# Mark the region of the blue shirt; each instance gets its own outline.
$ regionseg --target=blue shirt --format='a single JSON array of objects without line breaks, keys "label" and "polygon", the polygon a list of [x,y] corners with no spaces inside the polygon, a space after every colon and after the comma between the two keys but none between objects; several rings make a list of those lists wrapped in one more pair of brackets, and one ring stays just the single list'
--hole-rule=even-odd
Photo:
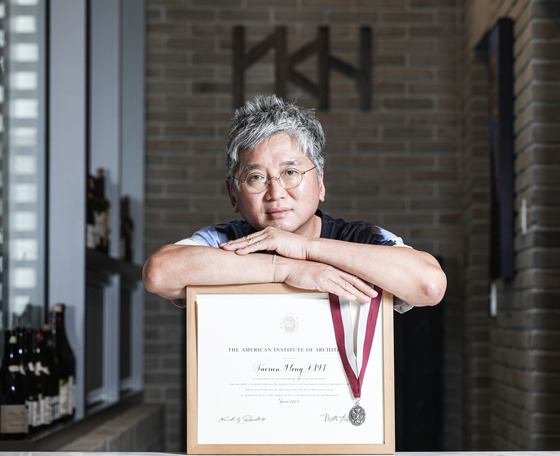
[{"label": "blue shirt", "polygon": [[[361,221],[347,222],[342,219],[334,219],[318,210],[316,215],[320,217],[322,221],[321,238],[326,238],[350,242],[379,245],[392,245],[405,246],[403,240],[392,233],[380,227],[370,223]],[[194,233],[190,238],[181,240],[176,244],[185,245],[197,245],[219,247],[220,244],[246,236],[256,231],[253,227],[243,220],[236,220],[225,223],[206,227]]]},{"label": "blue shirt", "polygon": [[[373,224],[361,221],[347,222],[342,219],[335,219],[317,210],[316,215],[322,219],[321,238],[325,238],[357,243],[379,245],[388,245],[408,247],[401,238],[386,230]],[[220,244],[246,236],[256,231],[253,227],[243,220],[234,220],[234,221],[206,227],[194,233],[191,237],[177,242],[178,245],[197,245],[214,247],[218,248]],[[394,309],[401,314],[413,308],[395,295],[394,300]]]}]

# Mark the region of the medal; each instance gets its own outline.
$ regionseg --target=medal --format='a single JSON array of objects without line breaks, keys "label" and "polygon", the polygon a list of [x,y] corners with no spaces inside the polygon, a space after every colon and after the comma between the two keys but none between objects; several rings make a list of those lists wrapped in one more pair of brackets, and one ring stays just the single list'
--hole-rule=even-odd
[{"label": "medal", "polygon": [[377,319],[379,312],[382,294],[382,289],[374,287],[378,293],[377,297],[365,304],[361,303],[357,332],[357,349],[354,353],[354,334],[352,318],[350,311],[350,303],[345,300],[340,301],[339,297],[333,294],[329,294],[330,305],[337,345],[341,359],[353,396],[357,399],[356,404],[351,409],[348,415],[351,424],[357,426],[363,425],[366,417],[366,412],[359,402],[361,395],[361,389],[373,341]]},{"label": "medal", "polygon": [[349,419],[350,423],[356,426],[360,426],[365,421],[366,415],[365,410],[358,404],[360,403],[356,403],[356,405],[350,410],[349,415]]}]

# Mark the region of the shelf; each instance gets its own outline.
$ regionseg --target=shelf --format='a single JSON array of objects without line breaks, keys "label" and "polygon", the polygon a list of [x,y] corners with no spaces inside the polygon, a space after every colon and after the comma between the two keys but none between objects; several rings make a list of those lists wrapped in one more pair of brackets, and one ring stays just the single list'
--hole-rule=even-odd
[{"label": "shelf", "polygon": [[118,274],[127,279],[132,280],[141,280],[142,276],[142,266],[137,265],[126,261],[113,258],[103,253],[91,250],[86,250],[86,271],[102,272],[112,274]]}]

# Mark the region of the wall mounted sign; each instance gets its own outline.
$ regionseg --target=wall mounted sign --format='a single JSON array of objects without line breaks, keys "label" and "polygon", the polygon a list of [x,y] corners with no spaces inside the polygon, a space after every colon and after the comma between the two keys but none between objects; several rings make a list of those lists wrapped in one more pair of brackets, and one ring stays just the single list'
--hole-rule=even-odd
[{"label": "wall mounted sign", "polygon": [[513,22],[508,17],[499,20],[489,34],[488,39],[488,54],[490,98],[490,141],[491,163],[491,206],[490,275],[492,279],[503,278],[508,279],[514,276],[514,158],[513,141]]},{"label": "wall mounted sign", "polygon": [[[284,284],[187,287],[187,454],[393,454],[394,448],[393,308],[391,294],[384,294],[381,304],[377,301],[375,331],[371,344],[366,372],[362,379],[359,407],[355,407],[354,386],[350,387],[338,347],[328,294],[295,289]],[[348,318],[361,319],[356,303],[348,303]],[[365,420],[363,413],[353,413],[358,408],[366,411]]]},{"label": "wall mounted sign", "polygon": [[[284,99],[287,95],[287,88],[288,82],[292,82],[307,91],[317,99],[319,110],[329,110],[329,87],[330,69],[336,70],[347,77],[355,80],[360,96],[360,106],[363,111],[371,110],[371,39],[372,33],[370,27],[361,27],[360,32],[360,60],[359,67],[354,66],[330,54],[329,28],[325,26],[318,27],[317,35],[315,39],[291,54],[288,54],[287,33],[287,28],[283,26],[277,27],[267,38],[246,50],[245,37],[245,27],[236,25],[233,29],[233,98],[234,110],[244,103],[244,94],[245,72],[255,63],[267,54],[269,50],[275,50],[275,93]],[[295,69],[296,65],[313,55],[317,57],[316,82]]]}]

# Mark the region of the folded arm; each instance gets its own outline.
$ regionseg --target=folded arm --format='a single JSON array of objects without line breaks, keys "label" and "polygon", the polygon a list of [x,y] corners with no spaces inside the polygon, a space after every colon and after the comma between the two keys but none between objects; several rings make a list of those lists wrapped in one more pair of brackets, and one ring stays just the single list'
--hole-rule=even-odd
[{"label": "folded arm", "polygon": [[267,254],[256,254],[243,257],[213,247],[189,245],[180,245],[170,244],[162,247],[149,258],[144,265],[143,272],[143,282],[147,290],[168,299],[183,299],[186,285],[208,285],[254,283],[263,283],[272,281],[272,256]]},{"label": "folded arm", "polygon": [[143,281],[146,289],[167,299],[177,300],[185,298],[185,287],[191,285],[216,285],[258,283],[283,282],[298,288],[334,293],[349,300],[359,299],[365,303],[378,294],[367,283],[352,274],[322,262],[277,256],[275,261],[272,254],[254,252],[250,255],[239,255],[232,251],[212,247],[189,245],[177,245],[171,244],[162,247],[147,260],[143,269]]},{"label": "folded arm", "polygon": [[446,289],[446,277],[438,263],[430,254],[405,247],[363,244],[320,238],[310,238],[272,228],[267,228],[251,235],[250,244],[243,238],[223,244],[222,249],[235,252],[240,256],[244,256],[258,248],[274,251],[283,256],[277,259],[278,279],[288,282],[293,274],[288,259],[297,259],[329,265],[363,281],[374,284],[398,297],[413,306],[423,306],[434,305],[440,302]]}]

